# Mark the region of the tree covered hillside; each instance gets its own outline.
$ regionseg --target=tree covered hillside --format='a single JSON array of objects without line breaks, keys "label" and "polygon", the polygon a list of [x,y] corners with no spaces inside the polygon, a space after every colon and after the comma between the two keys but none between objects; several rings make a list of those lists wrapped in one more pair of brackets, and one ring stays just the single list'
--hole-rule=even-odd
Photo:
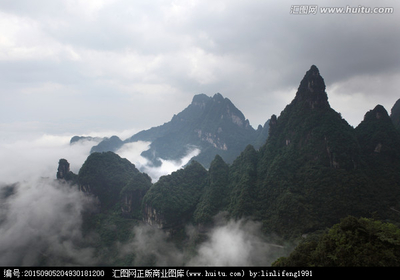
[{"label": "tree covered hillside", "polygon": [[[313,65],[302,79],[294,99],[278,116],[273,115],[270,120],[269,137],[259,150],[248,144],[230,165],[219,155],[215,155],[208,170],[194,160],[184,168],[162,178],[153,184],[147,175],[138,171],[133,164],[111,152],[103,153],[92,153],[82,167],[77,177],[71,175],[82,190],[95,196],[100,200],[102,214],[127,219],[138,218],[147,223],[170,232],[172,236],[182,231],[188,223],[200,229],[212,228],[215,214],[224,212],[232,219],[248,218],[260,223],[264,234],[277,236],[284,240],[295,240],[333,226],[351,214],[354,218],[345,221],[351,224],[351,229],[361,227],[351,234],[350,239],[368,230],[375,241],[369,243],[374,249],[361,251],[363,256],[383,246],[385,255],[390,255],[389,247],[399,241],[387,240],[380,235],[380,230],[387,231],[381,225],[364,219],[354,220],[364,217],[400,225],[400,132],[395,127],[386,110],[379,105],[367,113],[358,127],[352,128],[329,104],[324,81],[317,67]],[[339,226],[333,228],[333,236],[327,236],[324,245],[310,244],[301,245],[316,251],[304,265],[342,265],[340,258],[348,258],[346,254],[340,255],[334,247],[326,248],[334,258],[339,258],[338,262],[315,262],[310,260],[320,251],[319,246],[330,246],[346,232],[337,231]],[[203,97],[197,97],[193,106],[199,106]],[[375,259],[360,264],[372,265]],[[95,228],[102,232],[102,226],[98,223]],[[186,119],[178,115],[176,122]],[[291,258],[284,262],[291,264]],[[225,100],[217,95],[217,100]],[[216,123],[217,132],[220,124]]]},{"label": "tree covered hillside", "polygon": [[161,164],[160,159],[171,160],[179,160],[192,150],[197,149],[201,152],[196,156],[192,158],[202,164],[205,168],[209,168],[211,162],[218,153],[226,162],[231,163],[240,153],[246,146],[250,144],[258,148],[265,143],[268,135],[268,128],[267,121],[264,127],[260,126],[256,129],[253,128],[243,114],[228,98],[224,98],[219,92],[212,97],[203,94],[199,94],[194,96],[190,105],[181,112],[173,116],[171,120],[162,125],[141,131],[123,141],[116,136],[105,139],[96,146],[92,147],[91,152],[102,152],[111,151],[115,152],[125,144],[138,141],[144,141],[151,142],[149,150],[143,151],[141,155],[150,161],[153,165],[157,166]]},{"label": "tree covered hillside", "polygon": [[[206,176],[217,173],[220,177],[217,184],[208,180],[207,190],[195,211],[197,222],[211,222],[210,213],[217,211],[227,211],[232,218],[250,217],[263,222],[265,232],[275,233],[288,239],[331,226],[348,215],[369,217],[376,212],[381,218],[398,222],[400,217],[393,209],[400,210],[400,157],[396,150],[400,145],[398,133],[387,119],[387,111],[379,113],[383,116],[370,122],[368,113],[358,128],[354,129],[335,111],[329,105],[324,82],[316,66],[312,66],[303,78],[293,101],[284,109],[279,117],[271,116],[269,137],[266,142],[258,151],[249,145],[227,169],[224,164],[218,163],[218,173],[212,167]],[[370,150],[368,138],[361,133],[365,133],[383,141],[380,150]],[[224,191],[224,199],[214,203],[210,193],[220,198],[219,191]],[[145,195],[146,201],[151,201],[151,196],[158,196],[154,190]],[[174,188],[178,185],[175,181],[169,188]],[[157,182],[153,188],[159,188]],[[375,160],[380,163],[374,165]],[[219,157],[215,161],[220,162]]]},{"label": "tree covered hillside", "polygon": [[350,216],[342,220],[320,236],[305,239],[287,258],[283,257],[274,262],[273,266],[306,267],[357,267],[400,266],[400,229],[392,224],[365,218],[357,218]]}]

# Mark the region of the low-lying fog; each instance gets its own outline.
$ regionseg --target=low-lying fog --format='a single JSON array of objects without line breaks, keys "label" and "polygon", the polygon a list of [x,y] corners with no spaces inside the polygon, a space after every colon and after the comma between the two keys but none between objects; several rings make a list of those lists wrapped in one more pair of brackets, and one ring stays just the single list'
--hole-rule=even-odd
[{"label": "low-lying fog", "polygon": [[[98,144],[91,141],[83,141],[70,145],[71,136],[44,135],[38,138],[21,140],[11,143],[0,143],[0,265],[94,265],[105,262],[96,256],[94,247],[91,246],[90,236],[83,237],[81,230],[82,220],[82,211],[96,206],[94,201],[77,190],[55,180],[59,158],[68,159],[72,171],[77,174],[87,157],[92,146]],[[140,260],[151,254],[158,265],[268,265],[277,258],[271,258],[271,254],[282,249],[269,245],[262,237],[259,224],[244,220],[233,222],[219,217],[215,228],[208,232],[208,239],[198,247],[197,253],[188,260],[185,253],[167,240],[167,236],[163,231],[147,226],[139,226],[132,228],[135,237],[125,244],[114,244],[120,251],[120,257],[134,250],[138,257],[132,265],[141,265]],[[149,167],[146,159],[140,156],[141,152],[148,149],[150,142],[137,142],[125,145],[117,153],[122,157],[126,158],[150,175],[155,182],[160,176],[168,174],[184,166],[191,158],[201,152],[195,148],[179,161],[163,161],[160,167]],[[196,231],[192,226],[188,226],[186,232],[188,236],[196,235]]]}]

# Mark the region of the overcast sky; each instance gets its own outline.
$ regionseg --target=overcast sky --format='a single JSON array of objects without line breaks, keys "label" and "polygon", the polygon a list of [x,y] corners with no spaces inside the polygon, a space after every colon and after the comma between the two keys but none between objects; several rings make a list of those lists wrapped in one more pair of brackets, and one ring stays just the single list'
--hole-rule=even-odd
[{"label": "overcast sky", "polygon": [[[279,114],[294,97],[299,83],[312,64],[317,66],[325,80],[330,104],[353,126],[357,126],[367,111],[381,104],[389,111],[400,96],[400,1],[334,1],[204,0],[179,0],[173,1],[153,0],[61,0],[0,0],[0,141],[14,139],[28,134],[89,135],[98,132],[120,132],[122,138],[131,136],[134,132],[163,124],[189,105],[195,94],[204,93],[211,96],[218,92],[229,99],[242,111],[253,127],[263,124],[273,114]],[[323,14],[318,10],[316,14],[302,15],[290,14],[299,10],[292,5],[306,5],[316,3],[320,7],[359,7],[393,7],[393,14]]]}]

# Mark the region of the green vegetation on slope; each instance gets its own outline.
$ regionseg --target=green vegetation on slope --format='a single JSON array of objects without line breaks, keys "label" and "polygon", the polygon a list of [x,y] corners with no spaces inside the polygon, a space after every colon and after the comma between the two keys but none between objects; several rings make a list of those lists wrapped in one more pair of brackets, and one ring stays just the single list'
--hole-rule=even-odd
[{"label": "green vegetation on slope", "polygon": [[[215,215],[225,210],[230,218],[250,218],[262,222],[262,229],[265,234],[275,234],[286,240],[294,240],[305,234],[309,234],[332,226],[349,215],[369,218],[373,216],[396,225],[400,225],[400,137],[384,108],[379,106],[367,113],[363,122],[355,130],[335,111],[329,106],[323,80],[316,67],[312,66],[301,82],[295,98],[282,112],[279,117],[271,116],[269,137],[264,145],[258,150],[249,144],[229,166],[220,155],[215,156],[208,171],[199,163],[194,160],[186,167],[160,179],[157,183],[151,184],[149,176],[141,173],[128,161],[110,152],[90,155],[80,171],[78,179],[81,189],[97,196],[100,200],[102,212],[92,220],[105,245],[113,234],[101,225],[105,221],[113,221],[115,226],[122,218],[142,218],[166,229],[173,229],[174,233],[181,233],[187,222],[197,225],[209,225]],[[201,113],[205,96],[199,96],[192,105]],[[211,118],[203,125],[225,131],[220,122],[213,123]],[[173,118],[173,122],[197,122],[196,118],[184,118],[179,115]],[[312,248],[316,243],[303,243],[303,250]],[[224,102],[223,96],[215,96],[213,103]],[[363,222],[358,221],[365,228],[373,230]],[[206,111],[211,116],[219,112]],[[306,256],[307,265],[312,265]],[[370,243],[377,247],[380,243]],[[197,137],[205,131],[196,133]],[[168,141],[162,145],[168,147]]]},{"label": "green vegetation on slope", "polygon": [[194,211],[203,191],[207,178],[207,171],[199,163],[192,161],[186,168],[177,171],[168,176],[161,177],[158,182],[153,185],[143,198],[142,208],[145,212],[145,208],[149,206],[153,209],[157,209],[157,213],[162,216],[168,226],[181,225],[186,221],[191,220]]},{"label": "green vegetation on slope", "polygon": [[306,267],[312,266],[357,267],[400,266],[400,229],[392,224],[365,218],[357,218],[350,216],[344,219],[339,223],[334,225],[329,231],[321,236],[317,240],[309,238],[302,242],[287,258],[283,257],[276,261],[272,266],[288,266],[293,267],[297,266]]}]

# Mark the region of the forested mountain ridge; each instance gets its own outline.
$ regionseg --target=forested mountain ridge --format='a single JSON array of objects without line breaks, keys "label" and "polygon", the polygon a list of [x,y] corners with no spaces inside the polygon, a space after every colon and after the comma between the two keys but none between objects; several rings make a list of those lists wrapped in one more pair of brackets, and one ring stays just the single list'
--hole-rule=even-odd
[{"label": "forested mountain ridge", "polygon": [[[228,179],[222,179],[224,194],[228,198],[226,202],[222,201],[213,207],[221,211],[226,211],[235,218],[250,216],[263,222],[265,232],[273,232],[286,237],[293,237],[333,225],[346,215],[370,216],[375,212],[385,219],[398,219],[396,212],[390,209],[400,209],[400,158],[398,153],[391,153],[390,166],[383,174],[379,167],[369,161],[381,158],[385,150],[395,151],[399,145],[399,133],[394,128],[393,124],[384,117],[374,120],[375,131],[387,138],[384,149],[374,151],[372,156],[364,142],[359,139],[364,131],[373,124],[369,123],[369,113],[357,129],[352,128],[340,115],[330,107],[325,89],[325,85],[317,67],[313,65],[303,78],[293,101],[284,109],[279,117],[271,116],[269,137],[264,145],[258,151],[249,145],[229,167]],[[210,223],[212,219],[203,219],[207,210],[199,200],[198,208],[193,210],[195,220]],[[157,195],[150,191],[144,198],[150,200],[149,196]]]},{"label": "forested mountain ridge", "polygon": [[268,123],[255,129],[249,123],[242,113],[228,98],[224,98],[221,94],[217,93],[212,97],[202,94],[195,95],[190,105],[181,112],[176,115],[169,121],[160,126],[141,131],[129,138],[123,141],[116,136],[105,139],[96,146],[92,147],[91,153],[95,152],[116,151],[126,143],[141,141],[147,141],[151,142],[149,150],[143,152],[141,155],[151,161],[153,165],[157,165],[161,164],[160,158],[167,160],[178,160],[187,154],[191,150],[196,148],[200,150],[200,154],[192,158],[208,168],[215,155],[219,154],[226,162],[231,163],[249,143],[257,148],[264,144],[268,135]]},{"label": "forested mountain ridge", "polygon": [[323,234],[316,238],[309,238],[305,240],[291,253],[289,257],[282,257],[273,263],[273,266],[306,267],[376,267],[398,267],[400,263],[400,229],[392,224],[388,223],[384,223],[365,218],[357,218],[350,216],[342,220]]},{"label": "forested mountain ridge", "polygon": [[[212,225],[214,216],[223,211],[232,219],[249,218],[262,224],[263,233],[278,236],[284,240],[291,240],[323,230],[336,224],[347,216],[374,218],[400,226],[400,132],[383,106],[379,105],[365,114],[364,120],[354,129],[329,104],[324,81],[317,67],[313,65],[302,79],[294,99],[281,113],[279,117],[272,115],[269,124],[269,137],[258,150],[249,144],[231,164],[226,163],[220,155],[215,156],[208,170],[195,161],[152,184],[148,176],[140,172],[128,161],[111,152],[105,153],[91,153],[78,175],[71,174],[66,167],[60,167],[61,172],[66,172],[85,191],[99,197],[101,212],[106,215],[119,215],[129,220],[138,219],[177,235],[189,223],[201,229]],[[201,111],[201,107],[206,107],[207,96],[200,95],[195,97],[191,105]],[[214,96],[213,101],[222,100],[220,96]],[[184,116],[177,115],[173,119],[180,122],[179,118]],[[101,190],[102,198],[93,189]],[[102,225],[96,224],[97,230],[102,230]]]},{"label": "forested mountain ridge", "polygon": [[[365,143],[356,138],[367,128],[371,127],[368,114],[360,125],[355,130],[335,111],[330,107],[325,90],[325,84],[316,67],[312,66],[301,82],[295,97],[278,118],[271,117],[270,134],[266,144],[260,149],[259,180],[261,219],[268,221],[265,226],[268,231],[275,231],[285,235],[302,234],[333,225],[346,215],[369,216],[375,211],[386,218],[396,218],[389,207],[399,207],[400,198],[399,169],[400,157],[396,154],[397,163],[392,166],[390,179],[385,184],[385,192],[381,192],[380,178],[387,177],[378,171],[379,167],[366,161]],[[399,137],[392,124],[382,117],[374,122],[376,126],[371,130],[384,132],[392,149],[399,146]],[[393,200],[388,204],[376,196],[380,193],[392,196]],[[376,151],[373,156],[380,157],[380,151]]]}]

